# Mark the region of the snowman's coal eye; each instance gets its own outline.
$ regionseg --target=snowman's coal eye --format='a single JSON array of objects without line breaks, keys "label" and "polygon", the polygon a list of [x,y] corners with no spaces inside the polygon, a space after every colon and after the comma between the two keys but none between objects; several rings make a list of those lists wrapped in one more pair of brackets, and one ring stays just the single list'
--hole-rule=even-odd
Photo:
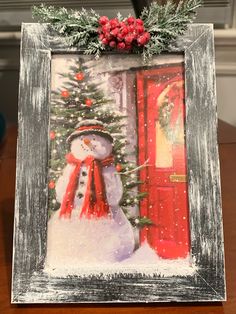
[{"label": "snowman's coal eye", "polygon": [[91,139],[94,141],[97,139],[94,137]]}]

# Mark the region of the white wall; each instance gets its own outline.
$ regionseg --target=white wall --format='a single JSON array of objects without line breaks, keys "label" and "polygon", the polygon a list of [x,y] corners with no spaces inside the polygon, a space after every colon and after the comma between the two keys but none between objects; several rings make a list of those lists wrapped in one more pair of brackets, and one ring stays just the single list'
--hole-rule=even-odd
[{"label": "white wall", "polygon": [[235,126],[236,126],[236,75],[234,76],[218,76],[217,79],[217,96],[218,110],[218,114],[219,118],[226,122]]},{"label": "white wall", "polygon": [[227,30],[219,30],[215,31],[216,60],[216,71],[217,77],[216,81],[217,91],[218,113],[219,118],[228,123],[236,126],[236,29],[229,29]]}]

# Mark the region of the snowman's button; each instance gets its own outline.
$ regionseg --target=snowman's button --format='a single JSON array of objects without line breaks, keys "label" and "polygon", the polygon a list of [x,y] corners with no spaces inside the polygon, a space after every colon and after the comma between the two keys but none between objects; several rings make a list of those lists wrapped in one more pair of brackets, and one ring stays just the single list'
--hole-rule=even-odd
[{"label": "snowman's button", "polygon": [[81,197],[82,199],[83,195],[82,193],[78,193],[77,195],[80,199]]},{"label": "snowman's button", "polygon": [[80,181],[79,183],[80,185],[84,185],[84,181]]},{"label": "snowman's button", "polygon": [[87,172],[86,171],[82,171],[82,176],[87,176]]}]

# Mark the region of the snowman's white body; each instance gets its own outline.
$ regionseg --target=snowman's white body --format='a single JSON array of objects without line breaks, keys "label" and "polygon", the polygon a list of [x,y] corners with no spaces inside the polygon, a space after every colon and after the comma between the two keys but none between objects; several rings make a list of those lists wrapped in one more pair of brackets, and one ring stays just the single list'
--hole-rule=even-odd
[{"label": "snowman's white body", "polygon": [[[48,225],[48,236],[46,266],[51,268],[64,267],[70,265],[74,267],[85,264],[85,265],[97,263],[110,263],[118,262],[127,258],[131,255],[134,249],[134,236],[132,227],[119,205],[123,192],[123,187],[120,177],[113,164],[102,168],[102,173],[105,185],[106,196],[110,209],[110,217],[106,218],[92,219],[80,218],[80,214],[87,186],[88,170],[86,165],[82,164],[78,178],[78,184],[74,201],[74,208],[69,219],[59,218],[59,211],[54,214],[50,219]],[[112,151],[112,145],[109,140],[99,135],[93,134],[76,137],[72,142],[71,147],[71,151],[74,156],[82,161],[91,155],[98,160],[102,160],[108,157]],[[58,202],[62,202],[69,180],[70,176],[74,169],[75,164],[67,164],[61,176],[56,184],[56,197]],[[89,146],[84,144],[85,138],[90,140]]]}]

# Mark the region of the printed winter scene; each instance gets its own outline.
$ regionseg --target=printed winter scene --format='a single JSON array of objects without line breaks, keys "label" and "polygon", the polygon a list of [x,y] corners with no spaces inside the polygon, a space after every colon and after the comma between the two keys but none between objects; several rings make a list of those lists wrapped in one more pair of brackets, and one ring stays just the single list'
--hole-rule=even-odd
[{"label": "printed winter scene", "polygon": [[103,55],[98,61],[89,56],[67,55],[53,56],[52,64],[50,132],[49,203],[46,262],[44,271],[55,276],[126,273],[156,274],[162,276],[184,276],[193,275],[196,269],[190,253],[190,237],[184,123],[185,119],[184,76],[183,56],[178,54],[164,55],[153,58],[151,66],[142,66],[139,55],[114,55]]}]

